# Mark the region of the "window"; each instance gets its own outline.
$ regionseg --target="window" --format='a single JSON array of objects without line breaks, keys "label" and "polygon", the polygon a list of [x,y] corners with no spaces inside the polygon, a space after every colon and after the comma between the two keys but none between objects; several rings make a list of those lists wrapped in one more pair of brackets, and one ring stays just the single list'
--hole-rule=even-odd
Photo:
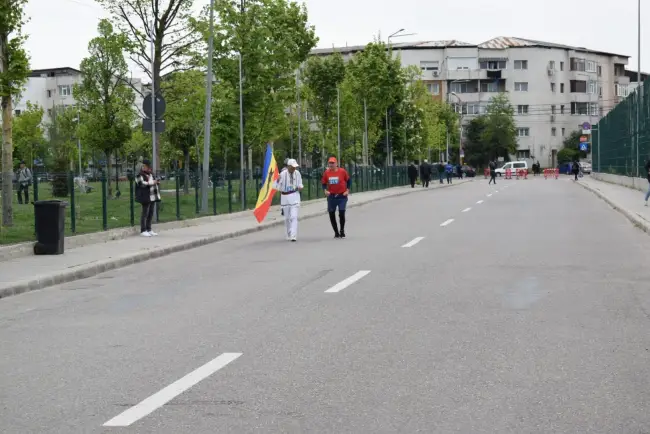
[{"label": "window", "polygon": [[602,92],[603,87],[602,89],[602,85],[599,84],[598,87],[598,93],[601,98],[602,96],[603,93]]},{"label": "window", "polygon": [[457,68],[455,69],[460,70],[467,70],[470,68],[467,66],[457,66]]},{"label": "window", "polygon": [[571,58],[570,61],[570,70],[573,71],[584,71],[586,70],[585,59],[577,58]]},{"label": "window", "polygon": [[[529,159],[530,157],[530,150],[526,149],[528,150],[518,150],[516,156],[519,159]],[[513,166],[515,169],[519,168],[523,168],[525,167],[524,163],[514,163]]]},{"label": "window", "polygon": [[427,85],[426,84],[428,92],[432,95],[439,95],[440,93],[440,84],[438,83],[429,83]]},{"label": "window", "polygon": [[592,61],[587,61],[586,64],[586,72],[596,72],[596,62]]},{"label": "window", "polygon": [[52,97],[52,90],[47,90],[47,97],[50,98]]},{"label": "window", "polygon": [[591,94],[595,94],[596,92],[597,87],[597,83],[594,81],[589,81],[588,86],[588,93]]},{"label": "window", "polygon": [[527,70],[528,68],[528,64],[527,60],[515,60],[514,63],[514,69],[517,70]]},{"label": "window", "polygon": [[563,83],[561,83],[560,86],[560,93],[564,93],[565,88],[565,84]]},{"label": "window", "polygon": [[551,130],[551,134],[552,136],[556,136],[557,135],[557,131],[556,127],[552,127]]},{"label": "window", "polygon": [[556,105],[551,105],[551,112],[554,116],[556,113]]},{"label": "window", "polygon": [[586,93],[587,91],[587,82],[583,80],[571,80],[570,83],[570,92],[573,93]]},{"label": "window", "polygon": [[72,94],[70,85],[60,85],[59,87],[58,85],[59,95],[62,96],[69,96]]},{"label": "window", "polygon": [[555,70],[555,61],[551,60],[550,62],[549,60],[549,69],[554,70]]},{"label": "window", "polygon": [[565,105],[561,105],[560,108],[560,114],[564,114],[565,112]]},{"label": "window", "polygon": [[501,61],[492,61],[483,60],[479,61],[480,69],[487,70],[502,70],[506,69],[506,62],[505,60]]},{"label": "window", "polygon": [[420,61],[420,67],[422,71],[438,71],[439,69],[439,61]]},{"label": "window", "polygon": [[519,115],[528,114],[529,108],[529,106],[527,105],[518,105],[518,113]]},{"label": "window", "polygon": [[[467,109],[467,113],[471,115],[477,115],[484,114],[485,112],[485,107],[480,105],[479,103],[469,103]],[[464,131],[466,131],[465,128]]]},{"label": "window", "polygon": [[527,92],[528,90],[528,82],[515,82],[515,86],[514,90],[520,92]]},{"label": "window", "polygon": [[52,115],[52,109],[47,109],[47,113],[50,118]]},{"label": "window", "polygon": [[552,92],[556,92],[556,83],[550,83],[551,89]]},{"label": "window", "polygon": [[628,85],[618,84],[616,84],[616,95],[620,97],[627,97],[629,93],[629,90]]},{"label": "window", "polygon": [[588,115],[588,103],[584,102],[572,102],[571,105],[571,114],[574,115]]},{"label": "window", "polygon": [[20,116],[21,112],[21,110],[15,110],[14,113],[15,116]]},{"label": "window", "polygon": [[602,66],[598,65],[597,68],[597,72],[598,76],[602,76]]},{"label": "window", "polygon": [[523,128],[518,128],[517,131],[519,137],[528,137],[530,134],[530,129],[527,127]]},{"label": "window", "polygon": [[460,82],[456,82],[456,83],[452,82],[450,85],[450,92],[453,93],[467,93],[467,89],[468,89],[467,83]]},{"label": "window", "polygon": [[481,86],[480,91],[483,92],[498,92],[498,82],[481,82]]},{"label": "window", "polygon": [[560,71],[564,71],[564,63],[562,60],[560,63]]},{"label": "window", "polygon": [[457,113],[465,115],[468,114],[468,105],[465,103],[461,104],[454,104],[454,111]]},{"label": "window", "polygon": [[590,103],[590,115],[593,116],[598,116],[599,114],[599,107],[598,103]]},{"label": "window", "polygon": [[562,128],[561,132],[563,137],[565,136],[566,129],[564,128]]}]

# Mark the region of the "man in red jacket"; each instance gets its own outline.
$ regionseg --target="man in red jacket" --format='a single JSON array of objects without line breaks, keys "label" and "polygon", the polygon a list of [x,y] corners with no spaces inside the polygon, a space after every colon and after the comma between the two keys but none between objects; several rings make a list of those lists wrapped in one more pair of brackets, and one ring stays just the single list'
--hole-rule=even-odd
[{"label": "man in red jacket", "polygon": [[[328,168],[324,173],[322,179],[322,187],[327,197],[328,211],[331,224],[335,234],[335,238],[345,238],[345,213],[348,196],[351,185],[351,179],[347,171],[343,168],[338,167],[338,163],[336,158],[330,157],[328,161]],[[337,224],[335,213],[338,207],[340,226],[340,232]]]}]

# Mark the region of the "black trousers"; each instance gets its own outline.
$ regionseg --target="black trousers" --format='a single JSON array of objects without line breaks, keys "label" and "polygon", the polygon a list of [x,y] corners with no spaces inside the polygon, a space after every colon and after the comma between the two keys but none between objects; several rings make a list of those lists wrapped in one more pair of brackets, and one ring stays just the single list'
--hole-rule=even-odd
[{"label": "black trousers", "polygon": [[142,210],[140,222],[141,233],[144,232],[150,232],[152,229],[152,222],[155,208],[156,204],[155,202],[151,202],[147,203],[142,203]]},{"label": "black trousers", "polygon": [[426,177],[428,178],[422,178],[422,183],[423,187],[428,187],[430,182],[430,178]]},{"label": "black trousers", "polygon": [[412,188],[414,188],[416,180],[416,178],[410,178],[410,183]]},{"label": "black trousers", "polygon": [[496,175],[495,173],[491,173],[490,175],[490,179],[489,184],[493,183],[496,184]]},{"label": "black trousers", "polygon": [[452,183],[452,176],[454,176],[450,173],[447,173],[447,183],[450,184]]},{"label": "black trousers", "polygon": [[27,204],[29,203],[29,185],[25,184],[19,184],[18,189],[18,200],[19,204],[23,204],[23,190],[24,192],[24,203]]}]

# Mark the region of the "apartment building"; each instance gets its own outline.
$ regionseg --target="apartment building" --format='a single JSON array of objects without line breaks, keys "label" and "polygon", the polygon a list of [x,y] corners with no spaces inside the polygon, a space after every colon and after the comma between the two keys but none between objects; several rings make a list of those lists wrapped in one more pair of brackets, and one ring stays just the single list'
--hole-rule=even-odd
[{"label": "apartment building", "polygon": [[[630,81],[625,69],[630,56],[553,43],[510,37],[498,37],[479,44],[473,44],[454,40],[391,44],[396,56],[400,56],[403,66],[416,65],[422,70],[422,79],[434,99],[446,101],[455,106],[465,126],[476,115],[484,114],[491,98],[498,92],[508,92],[515,114],[518,136],[518,151],[512,158],[540,161],[542,167],[554,167],[557,163],[557,152],[561,149],[564,138],[585,122],[595,123],[625,97]],[[346,47],[323,50],[314,50],[313,55],[326,55],[338,50],[347,58],[364,47]]]}]

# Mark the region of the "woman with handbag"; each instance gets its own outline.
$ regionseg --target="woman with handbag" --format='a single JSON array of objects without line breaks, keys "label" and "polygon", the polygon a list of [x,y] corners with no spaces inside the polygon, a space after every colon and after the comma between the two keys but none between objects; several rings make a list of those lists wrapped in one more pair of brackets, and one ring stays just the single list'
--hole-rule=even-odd
[{"label": "woman with handbag", "polygon": [[156,236],[158,234],[152,231],[152,221],[156,205],[156,203],[161,201],[160,189],[159,188],[160,181],[155,179],[152,173],[150,160],[143,160],[141,169],[136,178],[136,201],[142,205],[142,210],[140,222],[141,236],[146,237]]}]

